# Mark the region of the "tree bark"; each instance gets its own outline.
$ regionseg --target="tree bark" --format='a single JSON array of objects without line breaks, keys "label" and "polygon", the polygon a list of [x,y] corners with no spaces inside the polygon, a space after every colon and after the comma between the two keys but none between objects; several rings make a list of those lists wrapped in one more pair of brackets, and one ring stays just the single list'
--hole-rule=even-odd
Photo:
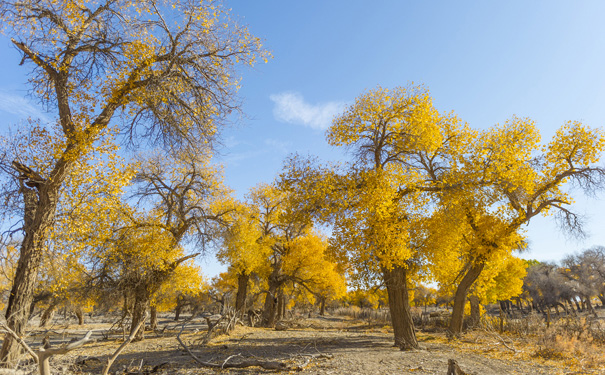
[{"label": "tree bark", "polygon": [[[24,201],[24,238],[21,244],[18,262],[5,314],[7,326],[20,337],[24,336],[37,281],[38,272],[41,262],[47,230],[52,226],[57,206],[59,188],[64,179],[68,164],[61,159],[57,164],[51,175],[54,179],[51,183],[47,182],[38,186],[39,191],[22,185],[20,190]],[[19,343],[10,335],[6,334],[0,352],[0,361],[2,366],[12,368],[17,364],[21,349]]]},{"label": "tree bark", "polygon": [[471,287],[481,273],[484,267],[484,262],[473,263],[462,279],[456,290],[453,309],[449,330],[453,336],[458,336],[462,333],[465,303],[466,303],[466,298]]},{"label": "tree bark", "polygon": [[83,310],[81,306],[76,306],[74,310],[74,312],[78,320],[78,325],[83,325],[84,323],[84,315]]},{"label": "tree bark", "polygon": [[471,311],[470,310],[469,328],[473,328],[477,327],[480,321],[480,303],[479,298],[475,295],[471,295],[469,298],[470,305]]},{"label": "tree bark", "polygon": [[419,346],[415,334],[414,326],[411,313],[407,283],[407,270],[402,267],[395,267],[391,270],[383,269],[383,277],[387,290],[392,323],[394,331],[395,346],[403,350],[417,349]]},{"label": "tree bark", "polygon": [[269,277],[268,282],[269,289],[266,295],[263,310],[261,321],[261,327],[273,327],[275,323],[275,319],[277,314],[277,310],[276,308],[278,297],[277,299],[278,290],[282,283],[279,280],[279,269],[274,269]]},{"label": "tree bark", "polygon": [[[135,329],[140,327],[134,336],[134,341],[140,341],[144,339],[145,325],[144,321],[147,315],[146,311],[149,305],[150,298],[145,287],[143,286],[138,286],[135,292],[134,301],[134,305],[132,311],[132,320],[129,334],[133,335]],[[144,322],[140,324],[142,320]]]},{"label": "tree bark", "polygon": [[41,316],[40,321],[39,327],[46,327],[48,323],[53,317],[57,307],[58,303],[53,300],[50,304],[45,310]]},{"label": "tree bark", "polygon": [[180,316],[181,313],[185,302],[183,297],[181,296],[183,295],[179,295],[179,297],[177,297],[177,302],[175,310],[175,316],[174,320],[177,321],[179,320]]},{"label": "tree bark", "polygon": [[237,314],[242,315],[246,310],[245,306],[247,295],[247,291],[249,280],[250,275],[243,272],[238,275],[238,287],[236,297],[236,303],[235,308]]},{"label": "tree bark", "polygon": [[150,309],[150,329],[152,330],[156,330],[158,326],[158,323],[157,310],[156,306],[151,306]]},{"label": "tree bark", "polygon": [[586,300],[586,305],[589,312],[590,313],[595,317],[597,317],[597,314],[594,309],[590,300],[590,297],[586,297],[585,302]]},{"label": "tree bark", "polygon": [[319,311],[320,316],[324,316],[325,314],[326,298],[324,297],[320,297],[320,313]]}]

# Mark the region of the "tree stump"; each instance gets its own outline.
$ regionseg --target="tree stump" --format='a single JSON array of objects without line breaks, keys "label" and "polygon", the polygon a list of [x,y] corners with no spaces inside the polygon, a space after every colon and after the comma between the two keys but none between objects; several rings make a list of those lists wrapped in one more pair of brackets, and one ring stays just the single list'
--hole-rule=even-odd
[{"label": "tree stump", "polygon": [[447,375],[470,375],[465,372],[461,370],[456,360],[452,359],[448,359],[448,368]]}]

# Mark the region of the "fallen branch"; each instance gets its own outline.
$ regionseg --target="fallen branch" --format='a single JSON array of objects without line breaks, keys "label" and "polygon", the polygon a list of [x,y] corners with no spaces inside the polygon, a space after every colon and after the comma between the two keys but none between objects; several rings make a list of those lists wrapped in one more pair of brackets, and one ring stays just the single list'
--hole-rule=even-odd
[{"label": "fallen branch", "polygon": [[57,348],[48,347],[46,348],[41,348],[37,351],[37,355],[39,360],[39,371],[40,375],[51,375],[49,359],[54,355],[61,355],[78,348],[89,342],[94,341],[90,339],[92,332],[93,331],[89,331],[83,338],[79,340]]},{"label": "fallen branch", "polygon": [[508,345],[505,339],[494,331],[486,327],[485,329],[484,327],[484,331],[490,334],[501,344],[507,349],[511,351],[516,354],[519,351],[514,348],[512,341],[511,342],[511,346]]},{"label": "fallen branch", "polygon": [[148,316],[146,311],[143,318],[132,332],[128,338],[122,343],[110,358],[108,358],[106,365],[103,370],[102,375],[107,375],[111,366],[113,363],[124,349],[135,337],[137,333],[141,327],[145,322]]},{"label": "fallen branch", "polygon": [[288,365],[282,362],[272,361],[251,360],[247,360],[237,363],[227,363],[228,360],[235,356],[228,357],[222,364],[207,362],[200,359],[196,356],[182,340],[180,337],[184,328],[184,324],[176,338],[179,343],[197,363],[205,367],[221,369],[236,368],[244,368],[257,366],[268,370],[286,370],[290,369]]}]

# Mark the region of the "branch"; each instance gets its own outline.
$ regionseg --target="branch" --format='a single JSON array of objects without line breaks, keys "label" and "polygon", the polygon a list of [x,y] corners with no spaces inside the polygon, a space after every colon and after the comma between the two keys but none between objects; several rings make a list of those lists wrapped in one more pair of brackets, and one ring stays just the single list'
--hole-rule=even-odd
[{"label": "branch", "polygon": [[132,332],[128,338],[127,338],[107,361],[107,363],[103,370],[102,375],[107,375],[111,366],[113,363],[124,349],[135,337],[141,327],[145,322],[148,316],[146,311],[143,318]]},{"label": "branch", "polygon": [[39,358],[37,354],[26,344],[22,338],[17,335],[14,331],[7,326],[5,322],[0,322],[0,327],[1,327],[6,330],[7,334],[8,334],[16,340],[29,354],[33,357],[37,364],[38,362],[39,364]]},{"label": "branch", "polygon": [[88,331],[86,335],[81,339],[75,342],[67,344],[57,348],[41,348],[37,351],[37,355],[39,360],[39,375],[50,375],[50,358],[54,355],[65,354],[75,349],[79,348],[85,344],[91,341],[90,337],[93,331]]}]

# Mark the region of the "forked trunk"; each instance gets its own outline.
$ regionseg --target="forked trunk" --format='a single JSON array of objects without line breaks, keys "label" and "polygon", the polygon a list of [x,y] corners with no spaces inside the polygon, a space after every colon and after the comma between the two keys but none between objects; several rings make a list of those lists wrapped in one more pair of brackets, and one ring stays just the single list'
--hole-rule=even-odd
[{"label": "forked trunk", "polygon": [[407,283],[407,272],[405,268],[401,267],[395,267],[391,270],[383,269],[383,277],[387,289],[391,318],[394,331],[395,346],[403,350],[417,349],[419,346],[415,334],[414,326],[411,313]]},{"label": "forked trunk", "polygon": [[249,280],[250,275],[244,272],[238,274],[238,287],[236,297],[236,303],[235,308],[237,314],[242,315],[246,311],[245,306],[247,295],[247,291]]},{"label": "forked trunk", "polygon": [[467,296],[471,287],[481,273],[484,267],[484,262],[474,263],[472,265],[465,274],[456,290],[451,320],[449,330],[453,336],[459,336],[462,332],[463,326],[464,310]]}]

